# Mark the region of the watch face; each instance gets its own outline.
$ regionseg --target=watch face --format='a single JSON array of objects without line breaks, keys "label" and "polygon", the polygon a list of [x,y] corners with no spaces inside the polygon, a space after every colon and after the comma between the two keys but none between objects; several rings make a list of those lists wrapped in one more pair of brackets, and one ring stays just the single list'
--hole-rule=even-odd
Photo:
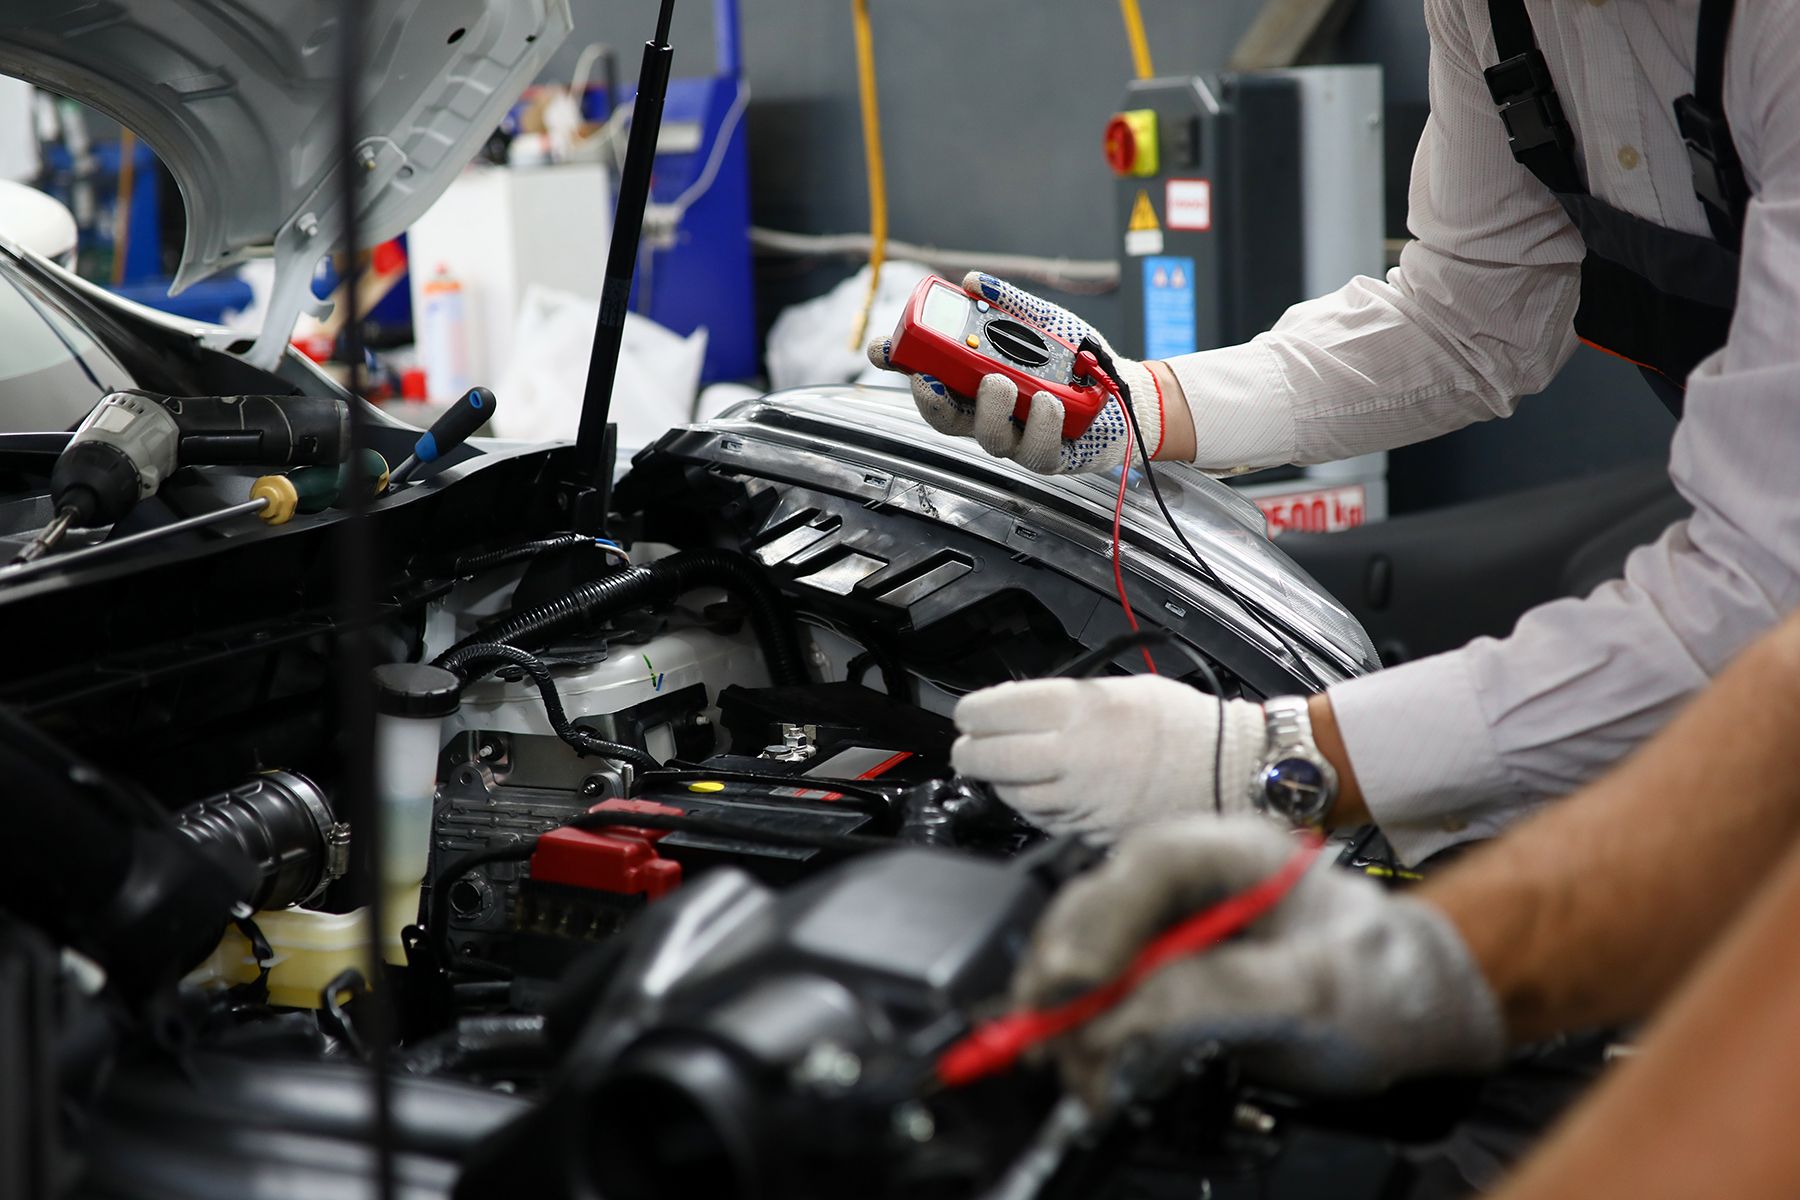
[{"label": "watch face", "polygon": [[1263,789],[1269,805],[1277,811],[1291,817],[1310,819],[1318,817],[1330,800],[1330,785],[1320,765],[1307,759],[1294,757],[1279,760],[1269,765],[1263,775]]}]

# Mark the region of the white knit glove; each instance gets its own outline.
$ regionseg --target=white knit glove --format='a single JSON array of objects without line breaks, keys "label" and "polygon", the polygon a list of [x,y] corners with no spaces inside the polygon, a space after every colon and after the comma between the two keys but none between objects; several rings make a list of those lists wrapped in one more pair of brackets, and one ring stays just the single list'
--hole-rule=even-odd
[{"label": "white knit glove", "polygon": [[1261,705],[1230,699],[1221,706],[1217,698],[1162,676],[1141,675],[1087,680],[1051,679],[1002,684],[964,696],[954,710],[961,736],[952,749],[956,771],[994,784],[1001,798],[1036,825],[1050,832],[1104,834],[1196,813],[1251,813],[1250,784],[1266,750],[1267,734]]},{"label": "white knit glove", "polygon": [[[1064,413],[1061,401],[1041,390],[1033,396],[1028,418],[1022,423],[1013,416],[1018,398],[1017,387],[1006,375],[984,376],[975,398],[957,395],[931,375],[909,375],[916,404],[928,425],[950,436],[971,436],[988,453],[1013,460],[1040,474],[1108,471],[1124,463],[1129,428],[1118,397],[1111,397],[1082,436],[1066,440],[1062,436]],[[1089,324],[1071,312],[983,272],[970,272],[962,282],[967,294],[1077,346],[1090,336],[1103,346],[1113,362],[1118,380],[1128,388],[1142,434],[1152,455],[1160,447],[1163,433],[1163,410],[1159,389],[1144,364],[1119,356]],[[870,361],[881,369],[896,370],[889,360],[890,338],[871,340],[867,349]]]},{"label": "white knit glove", "polygon": [[[1366,877],[1315,864],[1283,901],[1234,940],[1162,967],[1117,1006],[1053,1044],[1067,1084],[1096,1108],[1112,1101],[1117,1069],[1134,1061],[1155,1062],[1186,1046],[1222,1043],[1254,1079],[1307,1092],[1339,1093],[1376,1090],[1406,1075],[1491,1069],[1500,1062],[1506,1038],[1497,1000],[1454,926],[1436,907],[1385,891]],[[1273,875],[1298,848],[1294,837],[1262,819],[1190,820],[1123,839],[1109,863],[1062,890],[1038,926],[1014,982],[1014,1002],[1029,1008],[1047,1008],[1115,978],[1148,941],[1173,923]]]}]

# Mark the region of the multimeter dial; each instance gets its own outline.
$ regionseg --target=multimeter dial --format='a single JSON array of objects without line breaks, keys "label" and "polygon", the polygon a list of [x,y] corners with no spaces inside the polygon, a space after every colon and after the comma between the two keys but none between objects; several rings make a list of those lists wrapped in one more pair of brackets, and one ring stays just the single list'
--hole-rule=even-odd
[{"label": "multimeter dial", "polygon": [[1022,322],[1007,318],[1000,318],[987,322],[985,332],[988,344],[995,352],[1020,365],[1029,368],[1040,368],[1050,363],[1051,355],[1044,338]]}]

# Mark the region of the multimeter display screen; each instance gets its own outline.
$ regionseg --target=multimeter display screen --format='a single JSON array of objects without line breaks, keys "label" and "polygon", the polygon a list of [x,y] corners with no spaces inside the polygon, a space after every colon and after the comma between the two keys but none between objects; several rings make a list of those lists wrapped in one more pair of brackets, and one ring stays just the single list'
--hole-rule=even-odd
[{"label": "multimeter display screen", "polygon": [[966,295],[959,291],[944,286],[935,286],[930,289],[922,306],[921,322],[924,326],[949,337],[958,338],[962,336],[970,302]]}]

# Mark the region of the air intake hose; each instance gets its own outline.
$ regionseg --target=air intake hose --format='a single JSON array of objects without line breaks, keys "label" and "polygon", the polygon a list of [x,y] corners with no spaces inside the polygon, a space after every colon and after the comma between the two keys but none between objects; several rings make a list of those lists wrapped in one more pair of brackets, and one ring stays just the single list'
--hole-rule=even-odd
[{"label": "air intake hose", "polygon": [[524,647],[540,645],[555,633],[582,622],[602,620],[636,610],[670,604],[682,594],[700,587],[720,587],[744,606],[766,660],[772,681],[779,686],[807,683],[799,640],[781,597],[760,566],[746,556],[726,550],[684,551],[652,563],[637,565],[590,582],[561,597],[514,614],[458,643],[434,661],[439,667],[460,650],[478,643],[500,643]]}]

